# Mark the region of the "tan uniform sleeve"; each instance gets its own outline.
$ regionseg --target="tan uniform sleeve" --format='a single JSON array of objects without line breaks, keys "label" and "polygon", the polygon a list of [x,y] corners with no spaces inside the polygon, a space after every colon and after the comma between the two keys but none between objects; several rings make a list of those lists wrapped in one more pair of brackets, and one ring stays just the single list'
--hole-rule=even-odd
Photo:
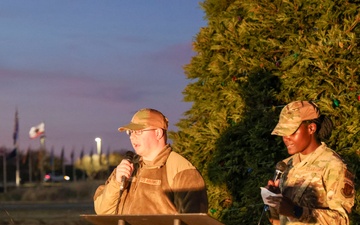
[{"label": "tan uniform sleeve", "polygon": [[205,184],[203,179],[199,172],[195,169],[187,169],[177,174],[174,178],[173,186],[174,198],[174,203],[179,213],[207,213],[208,209],[208,205],[207,194]]},{"label": "tan uniform sleeve", "polygon": [[113,214],[115,213],[116,205],[118,202],[120,187],[120,183],[116,181],[115,171],[115,169],[109,177],[105,184],[98,187],[94,195],[94,207],[96,214]]}]

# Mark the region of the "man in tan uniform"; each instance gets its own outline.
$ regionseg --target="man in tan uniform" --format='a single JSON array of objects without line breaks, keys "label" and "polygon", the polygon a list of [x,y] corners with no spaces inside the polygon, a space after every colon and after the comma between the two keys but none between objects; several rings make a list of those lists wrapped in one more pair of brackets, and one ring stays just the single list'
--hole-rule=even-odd
[{"label": "man in tan uniform", "polygon": [[[166,143],[167,139],[168,119],[160,112],[154,109],[145,108],[138,111],[133,117],[130,123],[119,128],[119,131],[126,131],[130,138],[131,143],[136,153],[140,156],[139,163],[135,163],[131,160],[122,160],[121,162],[109,177],[105,184],[100,186],[96,191],[94,197],[94,205],[96,214],[166,214],[189,213],[207,213],[208,207],[208,203],[205,183],[202,177],[198,171],[190,162],[180,155],[172,150],[170,145]],[[124,182],[124,189],[120,188]],[[125,183],[123,178],[127,178]]]}]

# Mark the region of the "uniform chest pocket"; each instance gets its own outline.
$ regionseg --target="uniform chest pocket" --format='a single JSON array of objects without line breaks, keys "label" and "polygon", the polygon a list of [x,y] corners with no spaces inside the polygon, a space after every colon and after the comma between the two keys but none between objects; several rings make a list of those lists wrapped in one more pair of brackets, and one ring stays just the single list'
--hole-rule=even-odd
[{"label": "uniform chest pocket", "polygon": [[308,169],[309,170],[294,171],[297,173],[289,173],[288,179],[284,184],[283,191],[283,195],[290,198],[296,203],[303,205],[311,206],[309,204],[313,206],[317,206],[322,205],[321,201],[319,202],[320,199],[323,199],[324,191],[324,185],[322,177],[322,173],[320,170]]}]

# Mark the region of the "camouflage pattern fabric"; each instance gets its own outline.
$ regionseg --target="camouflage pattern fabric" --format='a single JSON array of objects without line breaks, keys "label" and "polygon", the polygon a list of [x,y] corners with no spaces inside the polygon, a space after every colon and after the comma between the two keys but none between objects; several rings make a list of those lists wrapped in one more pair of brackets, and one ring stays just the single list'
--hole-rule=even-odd
[{"label": "camouflage pattern fabric", "polygon": [[296,101],[290,103],[283,108],[280,114],[278,123],[272,132],[272,135],[287,136],[293,134],[299,127],[303,121],[315,119],[319,117],[320,113],[318,107],[313,103],[306,101]]},{"label": "camouflage pattern fabric", "polygon": [[283,195],[291,199],[297,205],[303,207],[303,215],[298,219],[294,218],[290,218],[280,215],[280,225],[299,225],[308,224],[325,225],[323,224],[349,225],[349,220],[348,216],[354,204],[355,193],[353,181],[354,177],[352,173],[348,171],[346,165],[342,160],[339,155],[322,143],[315,151],[310,154],[302,161],[300,159],[300,154],[298,153],[284,160],[288,167],[280,181],[280,188]]}]

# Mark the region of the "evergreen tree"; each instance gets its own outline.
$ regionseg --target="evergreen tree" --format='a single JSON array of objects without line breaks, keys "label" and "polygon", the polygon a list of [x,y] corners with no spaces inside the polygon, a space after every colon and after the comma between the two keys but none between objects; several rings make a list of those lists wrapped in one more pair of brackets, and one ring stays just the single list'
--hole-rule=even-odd
[{"label": "evergreen tree", "polygon": [[[267,180],[271,179],[276,163],[288,155],[280,137],[270,135],[276,124],[280,111],[285,104],[295,100],[314,100],[325,114],[329,115],[334,124],[333,134],[327,144],[345,158],[355,175],[359,172],[360,138],[360,80],[359,76],[360,52],[359,42],[360,28],[360,10],[359,1],[341,0],[293,0],[289,1],[275,0],[205,0],[201,5],[205,12],[208,25],[200,30],[192,46],[197,54],[185,68],[185,73],[191,82],[184,90],[184,100],[194,103],[177,125],[180,131],[170,133],[174,149],[189,159],[202,173],[207,183],[210,203],[209,214],[227,224],[254,224],[258,222],[263,206],[259,187],[266,185]],[[360,220],[360,209],[355,205],[351,216],[352,224]],[[265,218],[262,224],[267,224]],[[360,195],[358,190],[357,201]]]}]

